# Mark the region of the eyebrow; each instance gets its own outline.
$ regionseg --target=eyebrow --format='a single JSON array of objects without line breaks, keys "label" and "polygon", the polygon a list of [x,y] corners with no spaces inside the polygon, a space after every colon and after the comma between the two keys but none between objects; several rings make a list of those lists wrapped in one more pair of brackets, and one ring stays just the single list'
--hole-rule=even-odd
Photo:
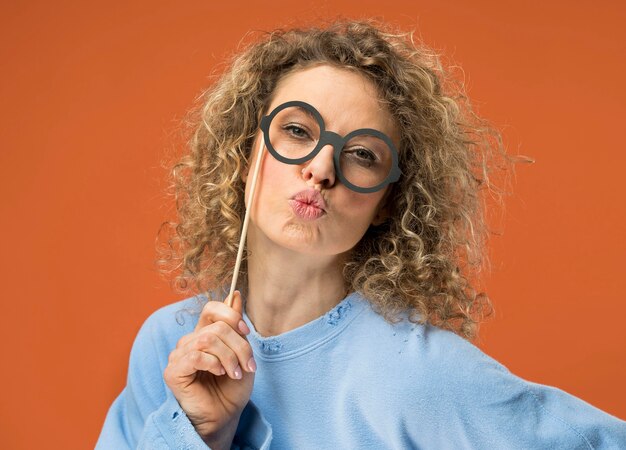
[{"label": "eyebrow", "polygon": [[[317,117],[310,111],[302,106],[296,105],[295,108],[306,113],[309,117],[317,121]],[[322,120],[325,126],[326,122],[327,121],[325,121],[322,116]],[[321,112],[320,115],[321,117]]]},{"label": "eyebrow", "polygon": [[[318,120],[317,118],[311,111],[304,107],[299,105],[294,105],[293,107],[299,110],[304,112],[312,119],[316,121]],[[391,140],[391,136],[387,133],[382,131],[382,129],[378,127],[359,127],[361,128],[356,128],[352,131],[359,129],[368,128],[372,128],[377,130],[381,132],[390,138]],[[324,126],[325,131],[329,131],[327,128],[327,121],[323,118],[322,113],[318,111]],[[313,105],[312,106],[315,108]]]}]

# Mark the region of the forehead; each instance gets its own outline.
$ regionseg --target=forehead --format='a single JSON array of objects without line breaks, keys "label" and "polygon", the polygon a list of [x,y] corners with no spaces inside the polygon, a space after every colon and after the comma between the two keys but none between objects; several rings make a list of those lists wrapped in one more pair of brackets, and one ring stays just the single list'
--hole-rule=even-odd
[{"label": "forehead", "polygon": [[399,134],[392,115],[388,111],[384,104],[380,102],[378,94],[373,83],[362,75],[348,70],[326,65],[319,65],[291,72],[281,79],[277,85],[268,112],[272,110],[277,106],[288,101],[299,100],[310,104],[317,109],[322,116],[326,125],[326,129],[344,135],[358,128],[373,128],[381,131],[391,137],[398,146]]}]

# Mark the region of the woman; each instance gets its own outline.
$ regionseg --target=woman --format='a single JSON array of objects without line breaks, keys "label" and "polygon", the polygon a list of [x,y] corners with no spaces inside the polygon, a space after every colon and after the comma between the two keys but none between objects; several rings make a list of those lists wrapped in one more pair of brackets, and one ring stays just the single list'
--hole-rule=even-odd
[{"label": "woman", "polygon": [[[143,324],[131,352],[128,383],[108,413],[97,448],[347,448],[618,448],[626,445],[626,423],[558,389],[521,380],[467,341],[475,335],[480,318],[489,312],[489,298],[473,289],[487,237],[479,190],[489,187],[489,170],[500,159],[508,162],[497,135],[475,116],[459,89],[456,94],[433,53],[370,22],[345,22],[321,29],[275,32],[238,55],[229,71],[205,94],[188,154],[175,168],[180,218],[171,247],[177,264],[185,269],[179,279],[185,287],[209,292],[160,309]],[[239,286],[231,307],[223,301],[234,265],[245,207],[250,208],[251,218]],[[254,200],[250,203],[251,179],[259,150],[262,162]]]}]

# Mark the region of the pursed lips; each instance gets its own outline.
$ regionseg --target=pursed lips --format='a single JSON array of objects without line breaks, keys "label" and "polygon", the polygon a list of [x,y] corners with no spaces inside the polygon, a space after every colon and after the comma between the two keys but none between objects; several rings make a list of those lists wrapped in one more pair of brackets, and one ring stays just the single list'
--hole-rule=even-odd
[{"label": "pursed lips", "polygon": [[326,212],[327,206],[323,198],[320,193],[316,190],[312,189],[306,189],[308,190],[301,191],[293,196],[292,200],[316,207]]}]

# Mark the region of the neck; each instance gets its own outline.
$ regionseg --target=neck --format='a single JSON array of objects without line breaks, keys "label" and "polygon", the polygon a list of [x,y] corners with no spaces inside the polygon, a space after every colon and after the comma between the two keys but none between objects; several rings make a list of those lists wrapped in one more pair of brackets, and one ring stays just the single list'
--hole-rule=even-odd
[{"label": "neck", "polygon": [[323,315],[344,299],[347,293],[342,271],[345,255],[322,256],[305,254],[277,246],[251,225],[248,235],[248,285],[246,303],[246,312],[258,333],[262,336],[271,336],[281,334],[305,324]]}]

